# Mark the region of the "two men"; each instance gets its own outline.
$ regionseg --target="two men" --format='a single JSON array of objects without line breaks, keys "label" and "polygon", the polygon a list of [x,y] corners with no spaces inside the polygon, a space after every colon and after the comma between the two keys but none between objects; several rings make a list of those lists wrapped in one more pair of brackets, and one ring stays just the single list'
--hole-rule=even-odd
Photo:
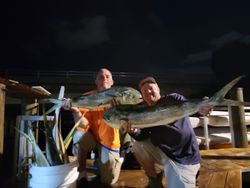
[{"label": "two men", "polygon": [[[126,129],[136,141],[133,146],[133,151],[136,158],[145,171],[149,178],[149,183],[148,187],[163,187],[161,182],[163,171],[166,177],[167,187],[195,187],[195,178],[200,166],[201,159],[198,146],[194,132],[188,116],[175,122],[169,126],[164,125],[150,128],[139,129],[135,128],[131,128],[131,125],[125,125]],[[79,141],[78,156],[80,177],[86,177],[86,159],[87,153],[97,147],[99,155],[99,165],[101,182],[108,184],[112,184],[116,182],[119,177],[122,160],[119,155],[120,142],[119,137],[119,130],[110,127],[101,120],[106,109],[97,109],[85,112],[77,108],[71,108],[76,122],[81,118],[85,133]],[[152,106],[158,103],[162,103],[170,101],[182,101],[186,100],[183,96],[175,93],[161,96],[160,89],[154,78],[147,77],[138,84],[143,98],[148,106]],[[101,91],[110,88],[113,84],[112,76],[110,71],[106,69],[101,69],[98,73],[96,79],[97,91]],[[198,112],[202,115],[207,115],[212,111],[212,106],[201,106]],[[155,167],[160,165],[159,172]],[[82,117],[82,112],[85,115]]]}]

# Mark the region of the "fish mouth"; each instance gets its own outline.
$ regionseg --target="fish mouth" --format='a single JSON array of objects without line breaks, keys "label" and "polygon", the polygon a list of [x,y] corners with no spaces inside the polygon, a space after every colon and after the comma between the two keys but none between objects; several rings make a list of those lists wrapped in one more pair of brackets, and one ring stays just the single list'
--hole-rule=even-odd
[{"label": "fish mouth", "polygon": [[143,101],[143,99],[144,98],[140,97],[138,98],[140,102],[139,103]]}]

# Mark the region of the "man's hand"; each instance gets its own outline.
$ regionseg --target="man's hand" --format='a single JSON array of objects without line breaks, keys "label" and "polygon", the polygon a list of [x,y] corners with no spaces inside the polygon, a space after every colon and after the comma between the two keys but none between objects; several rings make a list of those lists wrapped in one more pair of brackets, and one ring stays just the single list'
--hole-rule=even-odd
[{"label": "man's hand", "polygon": [[63,98],[62,101],[62,108],[65,110],[71,110],[70,99],[68,98]]},{"label": "man's hand", "polygon": [[78,107],[71,107],[70,100],[70,98],[63,98],[62,101],[62,108],[65,110],[69,110],[73,113],[79,113],[80,111]]},{"label": "man's hand", "polygon": [[[209,116],[213,110],[213,106],[211,105],[206,104],[199,106],[198,113],[203,116]],[[202,98],[204,99],[202,100],[206,100],[210,99],[206,96]]]},{"label": "man's hand", "polygon": [[134,134],[138,132],[138,128],[132,127],[132,125],[128,123],[127,123],[123,125],[122,128],[124,132],[126,132]]},{"label": "man's hand", "polygon": [[83,115],[79,118],[81,119],[80,126],[82,128],[86,128],[89,124],[89,123],[88,119],[84,117],[84,114],[81,114]]},{"label": "man's hand", "polygon": [[203,116],[209,116],[213,110],[213,106],[211,105],[201,105],[198,110],[198,113]]}]

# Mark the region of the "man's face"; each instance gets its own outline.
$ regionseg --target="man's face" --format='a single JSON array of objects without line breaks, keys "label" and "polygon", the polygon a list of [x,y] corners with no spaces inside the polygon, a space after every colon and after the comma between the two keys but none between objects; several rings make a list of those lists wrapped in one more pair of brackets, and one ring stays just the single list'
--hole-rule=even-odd
[{"label": "man's face", "polygon": [[101,69],[103,70],[99,71],[98,76],[97,74],[96,80],[95,82],[97,86],[97,90],[100,91],[107,89],[109,89],[113,84],[114,83],[112,78],[112,74],[106,69]]},{"label": "man's face", "polygon": [[160,90],[157,84],[153,83],[146,83],[141,87],[141,91],[143,99],[145,100],[147,104],[151,106],[152,105],[154,105],[160,98]]}]

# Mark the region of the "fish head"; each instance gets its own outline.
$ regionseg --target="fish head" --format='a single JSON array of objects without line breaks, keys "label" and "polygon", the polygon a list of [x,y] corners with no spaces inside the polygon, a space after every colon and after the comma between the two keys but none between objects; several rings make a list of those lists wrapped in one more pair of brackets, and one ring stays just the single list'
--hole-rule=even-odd
[{"label": "fish head", "polygon": [[109,126],[114,128],[118,128],[118,129],[122,127],[126,122],[126,115],[124,113],[126,112],[122,112],[118,111],[116,107],[113,107],[111,108],[106,111],[105,112],[103,117],[103,121]]},{"label": "fish head", "polygon": [[122,96],[121,97],[119,102],[121,103],[119,104],[137,104],[142,102],[143,101],[141,93],[137,90],[133,88],[129,87],[124,87],[122,92],[121,93]]}]

